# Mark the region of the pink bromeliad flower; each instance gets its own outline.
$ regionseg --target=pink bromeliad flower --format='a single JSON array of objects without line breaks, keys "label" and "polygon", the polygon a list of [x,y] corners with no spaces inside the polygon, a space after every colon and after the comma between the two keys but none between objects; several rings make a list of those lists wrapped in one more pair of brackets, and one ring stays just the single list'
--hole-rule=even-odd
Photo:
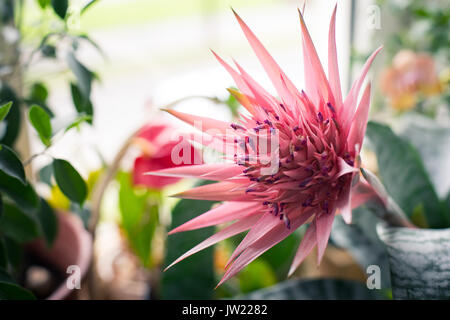
[{"label": "pink bromeliad flower", "polygon": [[[366,87],[358,104],[358,96],[369,68],[380,48],[373,53],[365,64],[361,75],[353,84],[347,97],[343,100],[340,84],[335,41],[336,7],[332,15],[329,32],[328,80],[325,74],[300,11],[306,89],[300,92],[280,68],[253,33],[235,12],[236,17],[246,37],[277,91],[278,98],[271,95],[259,85],[236,63],[237,71],[213,53],[234,79],[239,91],[232,91],[249,114],[241,116],[240,123],[229,123],[174,111],[168,111],[183,121],[192,124],[201,122],[203,131],[218,130],[216,138],[222,141],[233,141],[240,148],[232,163],[208,164],[181,167],[157,171],[150,174],[168,176],[189,176],[221,182],[198,187],[176,195],[182,198],[226,201],[220,205],[172,230],[169,234],[196,229],[229,222],[233,222],[180,257],[170,266],[195,253],[220,241],[243,232],[248,232],[228,261],[226,271],[219,285],[230,278],[263,253],[287,237],[303,224],[310,223],[289,271],[290,276],[315,246],[318,250],[318,263],[320,263],[327,245],[335,215],[341,214],[347,223],[351,223],[351,210],[372,196],[369,186],[359,179],[359,154],[366,128],[370,99],[370,83]],[[263,156],[256,143],[261,140],[272,141],[276,134],[278,142],[276,148],[272,148]],[[277,169],[269,173],[270,162],[262,161],[264,156],[277,159]]]}]

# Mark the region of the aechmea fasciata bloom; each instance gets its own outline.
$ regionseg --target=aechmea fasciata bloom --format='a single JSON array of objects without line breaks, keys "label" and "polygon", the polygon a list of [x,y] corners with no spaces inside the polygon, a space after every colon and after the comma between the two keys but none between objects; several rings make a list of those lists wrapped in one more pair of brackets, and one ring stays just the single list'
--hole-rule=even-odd
[{"label": "aechmea fasciata bloom", "polygon": [[[240,123],[229,123],[174,111],[168,112],[190,124],[201,123],[204,132],[216,129],[215,139],[227,143],[233,142],[239,150],[231,157],[234,163],[207,164],[188,166],[157,171],[150,174],[169,176],[189,176],[221,182],[198,187],[176,195],[183,198],[225,201],[224,203],[174,229],[170,233],[180,232],[235,221],[183,255],[170,266],[195,253],[220,241],[248,230],[247,234],[229,259],[226,271],[219,285],[230,278],[263,253],[287,237],[302,225],[310,223],[294,259],[289,273],[291,275],[315,246],[318,250],[318,263],[320,263],[327,245],[335,215],[340,213],[348,224],[351,220],[351,209],[366,200],[371,194],[368,187],[359,180],[359,154],[366,128],[370,99],[370,83],[366,87],[358,104],[358,96],[369,68],[380,48],[373,53],[363,67],[362,73],[352,86],[346,98],[342,98],[336,51],[335,30],[336,7],[332,15],[329,31],[328,80],[326,76],[300,12],[306,89],[301,91],[296,88],[248,27],[235,12],[236,17],[246,37],[276,89],[278,97],[272,96],[255,81],[236,63],[237,71],[214,53],[216,57],[233,78],[240,91],[230,90],[249,113],[240,117]],[[261,141],[269,144],[270,148],[261,151]]]}]

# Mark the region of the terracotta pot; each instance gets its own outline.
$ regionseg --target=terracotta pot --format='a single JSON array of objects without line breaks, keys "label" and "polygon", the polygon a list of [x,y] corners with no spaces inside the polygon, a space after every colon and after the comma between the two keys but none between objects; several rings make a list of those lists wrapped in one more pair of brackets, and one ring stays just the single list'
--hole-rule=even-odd
[{"label": "terracotta pot", "polygon": [[43,261],[49,264],[62,274],[67,276],[54,292],[47,297],[48,300],[60,300],[67,299],[75,289],[70,289],[67,283],[67,278],[72,275],[67,272],[67,268],[72,265],[78,266],[81,273],[81,280],[86,274],[90,265],[92,253],[92,237],[85,229],[79,217],[73,214],[65,212],[57,212],[59,229],[57,236],[52,247],[49,250],[44,240],[40,239],[30,244],[29,249]]},{"label": "terracotta pot", "polygon": [[385,226],[381,224],[377,226],[377,232],[381,240],[386,244],[391,273],[391,280],[394,299],[450,299],[450,229],[425,229],[393,228]]}]

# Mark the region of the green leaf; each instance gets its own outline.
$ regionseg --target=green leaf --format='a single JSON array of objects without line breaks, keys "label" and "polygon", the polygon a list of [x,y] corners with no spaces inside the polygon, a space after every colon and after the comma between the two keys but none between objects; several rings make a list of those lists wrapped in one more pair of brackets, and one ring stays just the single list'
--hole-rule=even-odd
[{"label": "green leaf", "polygon": [[252,262],[245,268],[241,272],[238,277],[241,290],[244,293],[246,293],[259,289],[272,286],[277,282],[277,278],[275,273],[269,263],[263,260],[259,259]]},{"label": "green leaf", "polygon": [[51,0],[51,4],[55,13],[62,19],[64,20],[66,16],[68,7],[68,0]]},{"label": "green leaf", "polygon": [[32,214],[38,207],[39,203],[39,199],[35,191],[32,186],[28,183],[24,185],[21,181],[6,174],[0,170],[0,192],[6,195],[12,200],[23,210],[28,213]]},{"label": "green leaf", "polygon": [[58,229],[58,223],[56,215],[54,211],[45,200],[41,198],[41,202],[40,207],[37,213],[37,218],[43,235],[46,240],[48,247],[51,247],[56,237]]},{"label": "green leaf", "polygon": [[330,238],[336,246],[347,250],[356,262],[361,266],[363,270],[367,270],[367,266],[376,265],[380,266],[381,274],[381,287],[386,289],[390,287],[390,277],[388,257],[386,251],[385,246],[379,239],[376,232],[376,225],[382,221],[378,217],[371,212],[368,207],[363,206],[353,210],[352,224],[348,224],[344,222],[341,216],[337,216],[334,221]]},{"label": "green leaf", "polygon": [[436,124],[436,122],[424,117],[414,116],[404,117],[403,124],[403,128],[400,133],[401,137],[411,143],[416,149],[420,155],[426,170],[428,173],[439,197],[443,200],[450,190],[450,127],[442,125]]},{"label": "green leaf", "polygon": [[85,99],[89,100],[90,96],[92,79],[93,77],[92,72],[79,62],[72,51],[67,54],[67,61],[70,69],[71,69],[77,80],[78,85],[82,94]]},{"label": "green leaf", "polygon": [[73,128],[78,128],[79,130],[80,125],[85,122],[92,124],[92,116],[86,115],[82,115],[74,120],[70,125],[66,127],[65,132],[66,132],[72,129]]},{"label": "green leaf", "polygon": [[80,218],[83,223],[84,226],[87,230],[89,223],[89,221],[91,216],[91,212],[89,209],[74,202],[71,202],[70,205],[70,212],[71,212],[75,214]]},{"label": "green leaf", "polygon": [[40,182],[42,182],[46,184],[51,187],[52,186],[52,182],[51,179],[53,175],[53,167],[52,163],[46,165],[40,169],[38,174]]},{"label": "green leaf", "polygon": [[97,0],[91,0],[82,8],[81,13],[82,14],[84,14],[91,6],[97,2]]},{"label": "green leaf", "polygon": [[13,271],[18,270],[22,264],[22,263],[24,256],[24,246],[15,240],[9,237],[3,237],[6,250],[9,264],[13,270]]},{"label": "green leaf", "polygon": [[33,105],[29,111],[29,118],[31,123],[35,129],[38,133],[40,138],[44,145],[49,146],[51,143],[52,129],[50,121],[50,117],[47,112],[37,105]]},{"label": "green leaf", "polygon": [[50,0],[37,0],[38,3],[41,8],[44,9],[50,4]]},{"label": "green leaf", "polygon": [[126,233],[130,245],[144,267],[152,267],[152,242],[155,231],[159,223],[159,207],[158,205],[160,194],[146,190],[134,190],[132,183],[132,178],[130,173],[120,172],[117,177],[120,185],[119,192],[119,204],[121,215],[121,224]]},{"label": "green leaf", "polygon": [[40,82],[35,82],[31,88],[30,97],[30,99],[36,102],[41,102],[41,103],[46,101],[48,97],[48,91],[44,84]]},{"label": "green leaf", "polygon": [[17,138],[20,130],[21,124],[22,113],[20,109],[20,101],[17,97],[14,91],[8,85],[4,83],[0,83],[0,102],[12,101],[13,103],[7,115],[2,122],[2,130],[0,130],[0,143],[10,146],[12,146]]},{"label": "green leaf", "polygon": [[87,194],[87,187],[85,182],[81,176],[71,164],[65,160],[59,159],[54,159],[53,164],[53,171],[55,179],[57,184],[61,190],[68,198],[77,203],[82,204],[86,198]]},{"label": "green leaf", "polygon": [[2,218],[0,221],[0,229],[2,234],[11,238],[20,243],[25,243],[35,239],[40,235],[36,221],[34,220],[28,215],[15,206],[5,202],[4,205],[4,213]]},{"label": "green leaf", "polygon": [[[16,283],[16,281],[10,276],[6,270],[6,268],[0,267],[0,281],[5,282],[12,283]],[[1,236],[0,238],[0,247],[1,245]]]},{"label": "green leaf", "polygon": [[0,171],[2,171],[6,174],[14,178],[20,180],[24,184],[26,184],[25,176],[25,172],[22,163],[13,150],[5,145],[0,144]]},{"label": "green leaf", "polygon": [[[8,260],[6,244],[5,243],[2,235],[0,235],[0,270],[2,269],[6,269],[8,265]],[[0,275],[0,277],[0,282],[2,279]],[[1,217],[0,220],[1,222]]]},{"label": "green leaf", "polygon": [[446,198],[446,209],[448,214],[450,214],[450,191]]},{"label": "green leaf", "polygon": [[23,288],[16,284],[8,282],[0,281],[0,300],[34,300],[36,299],[34,295],[29,291]]},{"label": "green leaf", "polygon": [[[93,107],[91,101],[86,96],[82,94],[81,90],[76,84],[72,83],[70,84],[71,90],[72,100],[76,109],[78,113],[87,115],[92,117],[93,113]],[[92,120],[89,121],[89,123],[92,124]]]},{"label": "green leaf", "polygon": [[[214,288],[216,284],[213,267],[213,248],[210,247],[202,251],[191,256],[180,262],[162,274],[162,299],[212,299],[214,294]],[[177,258],[214,233],[214,228],[209,227],[197,230],[184,232],[170,235],[167,240],[167,247],[164,265],[166,266],[171,263]],[[172,212],[172,222],[171,229],[209,210],[214,202],[209,201],[189,200],[185,199],[178,202]]]},{"label": "green leaf", "polygon": [[231,112],[231,113],[233,117],[237,117],[239,116],[238,111],[238,109],[240,105],[237,99],[231,94],[230,93],[226,101],[225,102]]},{"label": "green leaf", "polygon": [[9,102],[0,106],[0,122],[6,117],[10,110],[12,105],[12,101]]},{"label": "green leaf", "polygon": [[237,297],[238,299],[253,300],[373,300],[384,299],[376,290],[369,290],[365,284],[349,280],[331,279],[315,279],[313,280],[289,280],[268,288],[255,291],[247,295]]},{"label": "green leaf", "polygon": [[432,184],[424,168],[422,161],[415,148],[410,144],[394,134],[390,128],[384,125],[369,121],[366,133],[377,156],[379,172],[382,181],[385,186],[388,193],[403,210],[409,218],[411,217],[415,208],[421,204],[423,204],[428,225],[432,228],[441,228],[449,226],[448,217],[444,211],[444,206],[439,200]]}]

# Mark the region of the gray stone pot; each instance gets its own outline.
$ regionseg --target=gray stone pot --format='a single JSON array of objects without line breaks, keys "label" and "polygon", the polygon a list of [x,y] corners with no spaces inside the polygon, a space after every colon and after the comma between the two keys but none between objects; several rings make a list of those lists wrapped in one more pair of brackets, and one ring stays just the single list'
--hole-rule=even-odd
[{"label": "gray stone pot", "polygon": [[381,224],[377,226],[377,232],[381,240],[386,244],[387,248],[391,274],[391,280],[394,299],[450,299],[450,229],[426,229],[392,228]]}]

